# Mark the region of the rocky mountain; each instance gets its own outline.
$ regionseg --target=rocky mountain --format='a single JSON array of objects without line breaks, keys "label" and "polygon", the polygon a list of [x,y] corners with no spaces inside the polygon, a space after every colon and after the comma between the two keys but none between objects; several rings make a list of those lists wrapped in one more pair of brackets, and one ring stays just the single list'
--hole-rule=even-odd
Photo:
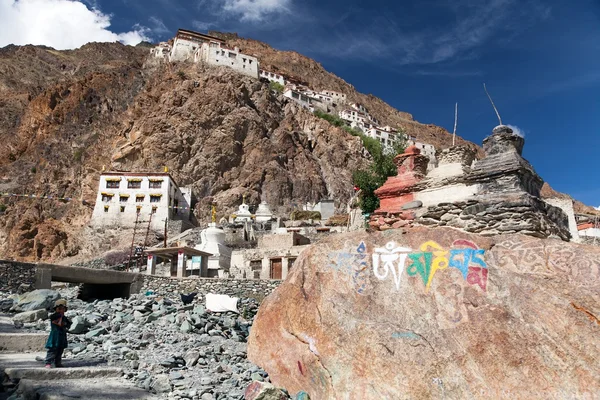
[{"label": "rocky mountain", "polygon": [[[232,213],[245,193],[250,203],[266,200],[279,213],[290,212],[292,205],[331,197],[343,205],[352,193],[351,175],[353,170],[368,163],[359,139],[300,108],[269,88],[268,83],[239,75],[228,69],[184,63],[173,64],[148,62],[148,46],[132,47],[114,43],[90,43],[76,50],[60,51],[40,46],[10,46],[0,49],[0,192],[66,198],[62,200],[3,196],[0,200],[0,258],[55,261],[79,254],[96,242],[110,240],[86,227],[91,216],[101,169],[161,171],[166,165],[180,186],[191,186],[198,201],[194,214],[201,220],[208,218],[210,202],[217,201],[220,217]],[[316,89],[330,89],[346,93],[350,101],[361,102],[377,118],[439,148],[451,146],[451,135],[440,127],[418,123],[407,113],[396,110],[376,97],[359,93],[349,84],[327,71],[317,62],[294,52],[278,51],[261,42],[222,34],[231,46],[239,46],[244,52],[258,56],[263,68],[294,75]],[[458,144],[475,145],[458,138]],[[119,242],[109,242],[106,246],[117,247]]]}]

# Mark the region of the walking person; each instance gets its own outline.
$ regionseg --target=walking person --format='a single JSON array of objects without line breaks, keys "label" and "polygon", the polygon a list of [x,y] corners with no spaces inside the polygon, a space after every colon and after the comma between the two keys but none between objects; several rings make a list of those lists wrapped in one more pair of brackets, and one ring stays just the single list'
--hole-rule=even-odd
[{"label": "walking person", "polygon": [[68,346],[67,337],[67,332],[72,322],[64,315],[67,309],[67,303],[65,299],[60,299],[55,302],[54,310],[55,312],[50,316],[51,328],[50,334],[46,343],[47,353],[45,360],[45,368],[51,368],[55,367],[59,368],[62,367],[62,356],[64,349]]}]

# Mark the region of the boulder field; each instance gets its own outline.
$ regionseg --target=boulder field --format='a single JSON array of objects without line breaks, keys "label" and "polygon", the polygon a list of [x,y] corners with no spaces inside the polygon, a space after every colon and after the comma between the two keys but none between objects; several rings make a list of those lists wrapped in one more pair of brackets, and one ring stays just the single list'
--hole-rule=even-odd
[{"label": "boulder field", "polygon": [[422,228],[405,231],[399,229],[368,233],[358,232],[332,236],[304,251],[288,277],[261,305],[249,337],[248,358],[267,372],[274,385],[286,388],[292,394],[305,390],[313,399],[494,398],[572,398],[593,399],[600,395],[600,248],[552,239],[540,239],[516,234],[486,237],[449,228]]}]

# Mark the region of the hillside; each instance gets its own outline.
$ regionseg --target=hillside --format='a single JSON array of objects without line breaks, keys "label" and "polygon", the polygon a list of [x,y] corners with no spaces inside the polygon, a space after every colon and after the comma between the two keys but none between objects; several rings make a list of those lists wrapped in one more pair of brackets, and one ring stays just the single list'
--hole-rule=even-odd
[{"label": "hillside", "polygon": [[[146,46],[131,47],[115,43],[91,43],[76,50],[60,51],[40,46],[10,46],[0,49],[0,192],[63,197],[71,200],[5,197],[0,200],[7,210],[0,216],[0,258],[12,257],[23,260],[58,260],[102,248],[119,247],[119,242],[105,241],[103,234],[86,228],[94,204],[99,175],[103,167],[110,169],[160,171],[165,165],[180,185],[192,187],[198,202],[194,211],[199,220],[207,220],[210,202],[217,201],[219,218],[235,211],[244,193],[253,205],[265,199],[276,212],[284,215],[292,209],[292,205],[331,197],[343,205],[352,193],[351,175],[353,170],[370,162],[363,154],[360,140],[316,117],[271,91],[267,83],[239,75],[230,70],[185,63],[158,65],[146,62],[149,52]],[[443,148],[451,145],[451,136],[443,128],[414,121],[410,114],[396,110],[376,97],[359,93],[349,84],[325,70],[317,62],[294,52],[278,51],[263,43],[225,34],[230,44],[259,57],[263,68],[298,76],[315,89],[328,89],[345,92],[350,100],[362,103],[383,123],[402,128],[422,141]],[[458,138],[458,144],[475,145]]]}]

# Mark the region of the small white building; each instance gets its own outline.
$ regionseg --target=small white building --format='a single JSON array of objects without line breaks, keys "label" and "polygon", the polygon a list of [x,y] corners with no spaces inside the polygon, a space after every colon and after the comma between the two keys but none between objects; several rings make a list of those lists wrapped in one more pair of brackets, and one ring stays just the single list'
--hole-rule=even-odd
[{"label": "small white building", "polygon": [[194,55],[203,43],[215,42],[223,45],[226,43],[222,39],[189,30],[179,29],[174,40],[173,46],[169,56],[169,61],[185,61],[194,59]]},{"label": "small white building", "polygon": [[280,74],[264,70],[260,70],[259,73],[261,78],[264,78],[272,82],[275,82],[280,84],[285,87],[286,82],[284,76]]},{"label": "small white building", "polygon": [[263,235],[258,238],[258,247],[253,249],[233,250],[231,258],[231,266],[230,273],[232,278],[261,279],[285,279],[292,268],[296,259],[304,249],[308,247],[310,243],[309,239],[295,232],[286,232],[284,228],[282,233],[270,234]]},{"label": "small white building", "polygon": [[381,142],[384,147],[391,147],[400,140],[399,135],[388,126],[389,130],[384,129],[379,127],[373,127],[365,131],[366,135]]},{"label": "small white building", "polygon": [[217,66],[225,66],[233,69],[237,72],[257,79],[259,78],[259,63],[257,58],[240,53],[239,48],[235,47],[232,49],[226,48],[222,42],[212,41],[201,44],[194,54],[194,62],[203,62],[210,65]]},{"label": "small white building", "polygon": [[111,226],[134,227],[136,220],[146,226],[150,222],[150,229],[162,231],[165,226],[165,220],[180,220],[190,222],[191,188],[180,188],[169,173],[103,172],[100,177],[98,193],[90,224],[94,226]]},{"label": "small white building", "polygon": [[339,112],[340,118],[347,122],[351,127],[361,129],[359,130],[365,131],[375,126],[375,124],[371,120],[369,116],[357,110],[351,109],[346,109]]},{"label": "small white building", "polygon": [[292,89],[289,89],[285,90],[283,95],[297,103],[303,107],[309,109],[313,109],[310,97],[298,91]]},{"label": "small white building", "polygon": [[170,44],[166,42],[160,42],[157,46],[150,49],[150,53],[153,57],[161,59],[165,59],[169,57],[172,49]]},{"label": "small white building", "polygon": [[420,142],[415,139],[408,139],[406,142],[406,146],[408,147],[413,145],[417,147],[421,152],[421,154],[427,156],[430,160],[430,164],[436,162],[436,150],[434,146],[432,145]]},{"label": "small white building", "polygon": [[273,215],[268,204],[264,201],[262,201],[259,205],[257,210],[255,213],[255,221],[258,222],[265,222],[270,221],[273,217]]},{"label": "small white building", "polygon": [[320,93],[330,97],[331,97],[334,102],[344,104],[347,100],[346,94],[339,92],[328,90],[324,90]]}]

